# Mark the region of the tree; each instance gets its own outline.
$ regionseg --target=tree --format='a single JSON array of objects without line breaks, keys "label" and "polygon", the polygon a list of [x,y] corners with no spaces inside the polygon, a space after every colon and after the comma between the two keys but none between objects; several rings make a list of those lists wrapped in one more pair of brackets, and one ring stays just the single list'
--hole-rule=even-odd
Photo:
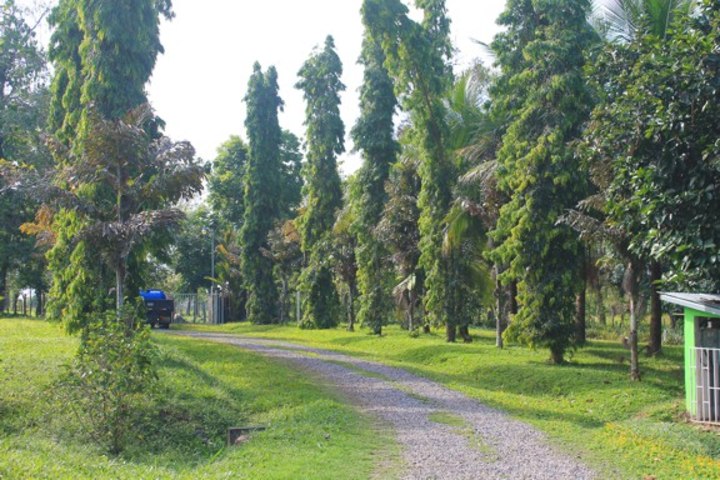
[{"label": "tree", "polygon": [[245,213],[244,196],[239,193],[244,191],[244,180],[247,166],[248,148],[244,141],[239,136],[232,136],[218,148],[217,155],[212,165],[212,171],[209,177],[209,202],[215,215],[226,225],[239,230],[243,222]]},{"label": "tree", "polygon": [[228,316],[236,321],[241,321],[247,318],[245,308],[247,297],[247,293],[244,288],[244,283],[241,260],[242,249],[238,237],[239,235],[237,231],[231,228],[225,228],[221,233],[217,247],[216,268],[216,283],[226,288],[228,304]]},{"label": "tree", "polygon": [[[609,42],[618,44],[631,45],[647,35],[652,35],[666,43],[669,39],[671,27],[678,17],[682,17],[694,8],[696,2],[689,0],[615,0],[599,6],[597,13],[591,20],[597,31]],[[651,283],[651,289],[650,352],[655,353],[660,351],[662,343],[662,323],[659,290],[659,283],[662,279],[662,264],[656,260],[652,260],[650,265]],[[615,49],[611,44],[606,48]]]},{"label": "tree", "polygon": [[201,207],[188,213],[185,219],[180,222],[178,230],[175,236],[173,262],[174,271],[180,275],[182,280],[181,287],[185,292],[196,292],[201,288],[209,288],[211,284],[210,276],[211,252],[211,242],[208,238],[208,231],[211,226],[212,221],[210,217],[211,213],[205,208]]},{"label": "tree", "polygon": [[[181,211],[171,207],[180,200],[190,198],[201,191],[204,177],[204,168],[196,162],[194,148],[187,142],[174,143],[166,137],[155,140],[142,128],[153,115],[149,106],[143,106],[129,113],[124,120],[109,121],[93,115],[89,116],[88,128],[78,142],[77,154],[57,145],[56,155],[72,157],[60,163],[70,166],[56,170],[51,184],[28,183],[27,188],[44,188],[47,201],[58,202],[68,214],[60,214],[59,221],[68,222],[60,227],[58,241],[50,253],[51,267],[57,264],[59,252],[70,251],[70,268],[57,271],[52,290],[52,309],[55,315],[65,319],[71,329],[86,327],[90,312],[84,311],[83,299],[77,297],[83,281],[85,285],[94,281],[87,271],[80,271],[89,258],[99,258],[115,276],[115,306],[119,316],[124,306],[128,259],[133,252],[153,231],[175,225],[182,216]],[[97,202],[95,196],[84,193],[95,190],[112,191],[113,203]],[[162,207],[149,210],[148,205]]]},{"label": "tree", "polygon": [[302,274],[300,282],[301,289],[305,294],[302,327],[328,328],[337,324],[336,314],[338,306],[337,293],[332,281],[332,273],[326,259],[329,248],[329,236],[335,221],[335,215],[342,205],[342,189],[337,167],[337,156],[344,152],[344,125],[339,114],[340,92],[346,87],[341,83],[342,64],[334,49],[334,39],[328,35],[323,50],[314,52],[304,64],[298,74],[300,79],[295,86],[303,92],[306,103],[306,126],[307,162],[304,168],[306,205],[298,223],[307,264]]},{"label": "tree", "polygon": [[[608,226],[627,236],[627,255],[649,263],[655,279],[659,276],[656,265],[663,262],[667,272],[665,280],[697,290],[718,288],[716,245],[720,242],[717,226],[718,149],[716,144],[718,111],[713,97],[718,76],[718,65],[713,51],[719,43],[717,32],[718,18],[717,7],[712,1],[703,4],[693,19],[678,14],[672,29],[662,39],[647,31],[629,44],[608,45],[594,67],[596,72],[609,71],[611,75],[601,76],[603,101],[594,112],[588,133],[588,154],[595,164],[612,166],[602,171],[607,179],[604,199]],[[650,349],[660,348],[656,337]],[[654,335],[660,332],[655,321]],[[637,336],[631,332],[631,341]]]},{"label": "tree", "polygon": [[291,131],[283,130],[281,136],[280,153],[280,157],[282,165],[282,184],[280,190],[281,195],[280,210],[280,214],[282,218],[291,218],[295,216],[295,212],[302,202],[302,190],[303,186],[302,169],[302,165],[303,155],[300,141]]},{"label": "tree", "polygon": [[365,68],[360,104],[361,115],[352,131],[352,136],[357,149],[362,152],[364,161],[357,178],[357,243],[357,256],[360,299],[358,317],[361,324],[370,327],[375,334],[381,334],[383,324],[390,311],[387,274],[383,261],[387,254],[382,242],[377,236],[375,229],[381,219],[387,197],[385,187],[391,165],[395,163],[399,147],[394,138],[393,116],[397,105],[393,83],[384,65],[385,56],[380,45],[366,31],[360,62]]},{"label": "tree", "polygon": [[[447,225],[443,243],[443,254],[454,272],[452,295],[459,297],[453,302],[460,334],[467,343],[472,340],[468,331],[468,325],[481,314],[484,306],[488,301],[489,273],[490,269],[485,258],[488,248],[487,232],[494,228],[499,206],[494,180],[496,163],[491,160],[495,145],[499,142],[495,133],[495,127],[486,104],[488,87],[493,77],[489,70],[479,63],[466,71],[459,77],[447,98],[448,138],[449,145],[459,171],[468,173],[461,176],[454,190],[454,202],[446,220]],[[499,339],[507,323],[503,315],[504,307],[496,305]],[[497,286],[495,294],[499,298],[503,287]]]},{"label": "tree", "polygon": [[660,39],[665,39],[672,25],[678,16],[689,13],[696,3],[694,0],[611,0],[603,2],[596,1],[595,14],[590,18],[591,23],[602,37],[611,42],[631,43],[637,40],[645,34],[650,34]]},{"label": "tree", "polygon": [[453,82],[449,60],[452,50],[449,39],[449,25],[444,0],[417,0],[416,5],[424,14],[421,24],[409,19],[407,7],[400,0],[367,0],[363,8],[363,20],[375,40],[381,44],[386,57],[386,65],[392,76],[403,107],[410,114],[414,134],[422,160],[419,170],[422,182],[419,199],[420,213],[420,262],[426,274],[425,305],[429,321],[439,325],[445,325],[447,341],[455,341],[456,331],[453,297],[450,293],[451,273],[448,265],[441,253],[444,224],[452,199],[452,189],[455,172],[448,152],[444,97]]},{"label": "tree", "polygon": [[[487,233],[496,228],[501,206],[508,202],[507,196],[499,191],[497,183],[497,163],[495,156],[501,144],[508,112],[502,111],[506,105],[501,101],[505,91],[500,89],[502,77],[498,78],[482,65],[474,65],[458,79],[448,100],[450,137],[453,150],[461,163],[460,170],[465,172],[459,179],[454,194],[455,198],[446,235],[446,242],[457,247],[471,248],[476,254],[483,251],[484,258],[495,246],[494,242],[487,238]],[[505,287],[500,280],[500,276],[506,270],[506,265],[490,260],[494,282],[494,316],[496,324],[496,344],[499,349],[504,346],[503,335],[508,323],[508,316],[516,311],[513,307],[514,281]],[[468,274],[468,280],[479,279],[478,287],[482,287],[486,281],[478,267],[477,258],[465,256],[470,262],[463,270]],[[488,101],[491,87],[495,87],[492,91],[492,102]],[[482,241],[488,242],[483,249]],[[473,299],[481,296],[474,294]]]},{"label": "tree", "polygon": [[[113,120],[122,118],[129,111],[147,102],[145,86],[153,71],[157,55],[164,52],[159,37],[160,15],[169,19],[173,17],[170,0],[130,0],[122,4],[114,2],[92,2],[84,0],[61,0],[50,16],[50,24],[54,28],[49,53],[56,70],[52,91],[50,129],[63,141],[71,143],[91,105],[99,116]],[[148,120],[151,130],[158,125],[155,118]]]},{"label": "tree", "polygon": [[273,260],[266,254],[270,249],[267,236],[280,215],[281,205],[278,199],[283,171],[280,156],[281,132],[278,120],[278,110],[283,106],[278,94],[277,73],[274,67],[270,67],[267,73],[263,74],[260,65],[256,62],[248,87],[248,92],[245,98],[247,105],[247,118],[245,123],[248,136],[250,153],[246,169],[244,188],[244,221],[240,234],[240,240],[242,247],[242,268],[248,295],[246,309],[249,320],[256,324],[269,324],[276,320],[277,313],[276,290],[273,275]]},{"label": "tree", "polygon": [[293,304],[290,292],[296,286],[299,272],[303,264],[303,256],[300,244],[300,237],[293,220],[288,220],[278,223],[274,229],[270,232],[268,240],[270,245],[276,279],[280,284],[280,302],[279,323],[284,324],[290,317],[289,313],[292,309]]},{"label": "tree", "polygon": [[[332,265],[339,283],[343,283],[347,290],[346,303],[348,330],[353,332],[356,320],[355,307],[355,302],[358,296],[358,267],[356,253],[358,246],[358,239],[354,227],[357,223],[354,210],[351,203],[347,202],[345,208],[339,212],[332,234]],[[351,189],[354,178],[350,178],[347,190]]]},{"label": "tree", "polygon": [[[47,90],[45,84],[47,73],[45,58],[35,39],[35,29],[42,19],[42,15],[33,26],[26,19],[29,13],[10,0],[0,2],[0,78],[0,163],[4,160],[41,169],[47,167],[49,155],[41,138],[42,126],[46,120],[47,110]],[[35,255],[31,239],[21,234],[20,229],[22,224],[32,219],[36,205],[31,196],[7,188],[1,176],[0,178],[0,227],[0,312],[5,311],[7,292],[7,279],[10,271],[29,263],[37,264],[39,260]]]},{"label": "tree", "polygon": [[[55,66],[55,76],[51,87],[50,130],[66,150],[54,156],[62,168],[77,169],[84,166],[65,164],[70,161],[83,161],[88,149],[80,143],[89,139],[87,130],[98,127],[103,121],[121,121],[130,112],[140,111],[147,101],[145,86],[150,77],[158,54],[162,52],[159,36],[160,16],[172,17],[170,0],[132,0],[119,6],[109,2],[93,2],[82,0],[61,0],[50,15],[50,23],[55,29],[51,39],[49,55]],[[82,316],[106,307],[101,300],[113,283],[108,266],[97,259],[92,250],[78,248],[71,239],[84,228],[78,210],[57,210],[54,229],[57,242],[49,253],[54,285],[73,285],[78,291],[70,293],[60,287],[53,290],[59,296],[71,295],[74,302],[86,301],[77,311]],[[132,250],[132,255],[126,259],[129,265],[129,284],[137,286],[140,282],[148,250],[162,247],[166,242],[148,242]],[[81,193],[84,203],[109,205],[116,201],[116,193],[109,183],[101,181]],[[141,126],[152,138],[161,139],[158,129],[162,122],[155,117],[140,115],[146,123]],[[142,174],[151,177],[157,175],[162,178],[161,171],[151,170],[162,165],[147,165]],[[160,209],[161,205],[144,204],[144,210]],[[139,176],[139,171],[130,171],[130,177]],[[76,275],[80,269],[85,274]]]},{"label": "tree", "polygon": [[[510,265],[504,279],[518,279],[519,311],[505,335],[526,344],[549,347],[553,363],[563,363],[565,351],[572,343],[578,273],[579,241],[570,227],[556,223],[563,213],[577,204],[587,190],[588,176],[570,144],[580,137],[592,100],[583,77],[584,53],[596,38],[586,21],[589,5],[587,1],[532,2],[525,0],[510,0],[501,21],[509,28],[493,46],[513,45],[522,51],[522,62],[515,56],[503,57],[509,61],[503,74],[508,75],[507,83],[521,89],[524,94],[504,136],[498,155],[499,188],[509,195],[510,201],[502,207],[494,237],[499,244],[492,254],[497,262]],[[537,22],[528,29],[526,22]]]},{"label": "tree", "polygon": [[[422,318],[422,298],[424,282],[424,271],[419,264],[420,252],[419,248],[420,236],[418,225],[420,214],[417,200],[422,186],[417,170],[417,160],[412,154],[412,150],[406,148],[400,159],[392,166],[386,188],[388,197],[381,220],[375,229],[375,234],[387,247],[390,259],[400,280],[393,290],[393,296],[397,305],[405,311],[405,323],[412,333],[418,324],[417,320]],[[426,325],[426,332],[430,328]]]}]

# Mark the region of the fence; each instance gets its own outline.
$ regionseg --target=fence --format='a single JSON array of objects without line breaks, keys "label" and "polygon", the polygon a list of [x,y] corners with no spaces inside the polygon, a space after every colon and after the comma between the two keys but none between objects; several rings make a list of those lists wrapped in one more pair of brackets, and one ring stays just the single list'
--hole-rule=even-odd
[{"label": "fence", "polygon": [[172,295],[175,302],[175,316],[174,323],[213,324],[221,324],[225,323],[225,308],[227,300],[224,295],[217,293],[209,294],[205,293],[197,294],[185,294],[181,293]]},{"label": "fence", "polygon": [[695,354],[694,371],[696,382],[696,396],[695,401],[696,407],[695,420],[703,423],[720,424],[720,349],[708,348],[695,348]]}]

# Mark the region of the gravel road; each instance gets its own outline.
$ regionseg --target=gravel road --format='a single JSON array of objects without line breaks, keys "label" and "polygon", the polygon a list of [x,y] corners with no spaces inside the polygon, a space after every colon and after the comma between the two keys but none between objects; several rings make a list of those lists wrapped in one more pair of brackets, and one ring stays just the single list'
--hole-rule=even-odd
[{"label": "gravel road", "polygon": [[360,410],[377,418],[385,425],[391,426],[402,449],[404,464],[402,479],[423,480],[507,479],[560,480],[578,480],[595,478],[594,473],[576,459],[557,451],[550,446],[542,433],[532,427],[437,383],[411,374],[401,369],[329,351],[278,341],[196,332],[183,332],[182,335],[233,345],[271,357],[285,360],[317,375],[348,398]]}]

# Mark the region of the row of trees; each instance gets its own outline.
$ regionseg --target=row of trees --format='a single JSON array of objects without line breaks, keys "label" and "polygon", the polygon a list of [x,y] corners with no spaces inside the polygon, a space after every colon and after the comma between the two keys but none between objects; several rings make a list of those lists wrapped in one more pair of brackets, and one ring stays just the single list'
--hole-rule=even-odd
[{"label": "row of trees", "polygon": [[[298,84],[306,99],[306,157],[301,171],[277,164],[283,146],[275,113],[281,104],[274,89],[262,115],[253,93],[262,80],[273,84],[274,70],[262,77],[258,68],[249,83],[246,159],[231,167],[226,160],[235,138],[222,149],[210,181],[211,203],[216,216],[227,217],[226,210],[240,208],[246,213],[226,222],[222,254],[227,265],[237,260],[239,281],[233,295],[247,298],[246,316],[251,322],[266,323],[289,318],[291,289],[303,292],[302,327],[332,328],[342,317],[336,292],[344,292],[349,329],[354,329],[356,307],[358,322],[377,334],[403,310],[402,322],[410,329],[443,325],[448,342],[460,335],[469,341],[467,327],[491,309],[497,325],[499,347],[505,339],[550,350],[553,362],[562,363],[567,349],[585,343],[588,288],[596,292],[595,304],[604,311],[603,284],[611,274],[629,302],[633,378],[638,378],[637,349],[641,296],[648,295],[651,307],[650,353],[661,350],[661,315],[658,288],[717,289],[718,202],[717,89],[718,7],[712,2],[660,0],[617,1],[594,6],[588,1],[509,0],[498,22],[505,28],[490,45],[496,68],[477,65],[454,77],[448,18],[443,0],[417,1],[423,19],[415,21],[401,0],[365,0],[361,12],[365,34],[360,62],[365,68],[360,117],[350,132],[364,165],[343,183],[338,176],[336,159],[343,151],[344,127],[338,112],[342,68],[331,38],[302,66]],[[303,196],[295,195],[278,210],[278,195],[263,196],[260,191],[295,191],[301,181]],[[241,185],[245,196],[235,195]]]},{"label": "row of trees", "polygon": [[[495,65],[491,70],[479,64],[455,76],[445,1],[416,0],[419,21],[401,0],[365,0],[360,11],[365,29],[360,62],[365,69],[360,101],[361,116],[349,131],[364,162],[360,170],[343,182],[336,161],[344,151],[345,127],[339,113],[342,66],[331,37],[303,63],[296,85],[306,100],[305,142],[279,127],[278,113],[282,107],[276,70],[255,65],[246,93],[245,139],[235,136],[221,147],[208,178],[208,201],[185,219],[175,204],[200,192],[205,172],[188,143],[174,143],[161,134],[163,123],[148,106],[144,88],[162,47],[157,36],[160,17],[172,17],[170,2],[134,0],[126,5],[62,0],[49,17],[54,29],[49,55],[55,71],[51,86],[44,87],[45,61],[19,8],[5,0],[3,26],[0,144],[5,161],[0,186],[3,219],[0,288],[18,271],[34,272],[26,286],[49,291],[48,314],[87,334],[102,311],[123,311],[125,298],[152,282],[159,265],[172,264],[187,290],[216,284],[229,292],[232,317],[262,324],[287,321],[292,315],[291,292],[302,292],[301,327],[332,328],[346,315],[350,330],[358,323],[379,335],[386,324],[400,320],[410,331],[443,327],[448,341],[471,340],[467,327],[482,318],[495,320],[499,347],[507,340],[550,349],[552,361],[562,363],[568,349],[585,342],[586,292],[590,289],[601,312],[604,284],[622,285],[630,304],[633,377],[637,379],[637,334],[641,297],[651,297],[651,352],[660,351],[659,286],[706,290],[718,289],[718,110],[718,6],[709,0],[620,0],[592,8],[590,1],[509,0],[499,22],[504,28],[489,46]],[[210,234],[217,237],[216,278],[209,278]]]},{"label": "row of trees", "polygon": [[[0,20],[0,59],[0,161],[19,161],[38,169],[45,169],[51,162],[50,155],[41,138],[47,115],[48,93],[45,87],[48,75],[45,56],[35,39],[35,31],[43,17],[43,13],[29,12],[10,1],[5,1],[0,6],[2,13]],[[41,296],[47,289],[44,257],[34,249],[34,240],[21,232],[20,227],[34,216],[37,206],[37,202],[30,202],[16,191],[4,189],[5,185],[0,178],[0,189],[4,190],[0,197],[0,278],[0,313],[10,309],[17,311],[17,300],[20,290],[30,286]],[[31,22],[27,19],[38,15],[38,20]]]}]

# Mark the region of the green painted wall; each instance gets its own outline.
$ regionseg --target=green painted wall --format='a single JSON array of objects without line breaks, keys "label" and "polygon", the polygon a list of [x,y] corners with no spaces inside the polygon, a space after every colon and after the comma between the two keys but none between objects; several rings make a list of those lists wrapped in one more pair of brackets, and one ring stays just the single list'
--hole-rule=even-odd
[{"label": "green painted wall", "polygon": [[696,377],[694,367],[696,361],[695,352],[695,320],[696,316],[701,316],[705,314],[685,307],[684,314],[685,366],[685,376],[686,408],[687,410],[694,418],[697,413],[697,408],[696,395],[697,391],[696,384]]}]

